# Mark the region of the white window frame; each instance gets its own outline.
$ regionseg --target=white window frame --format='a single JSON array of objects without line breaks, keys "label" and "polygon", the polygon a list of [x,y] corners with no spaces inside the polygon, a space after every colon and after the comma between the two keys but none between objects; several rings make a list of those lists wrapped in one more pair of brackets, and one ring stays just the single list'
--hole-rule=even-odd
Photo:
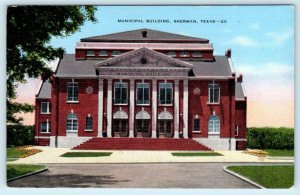
[{"label": "white window frame", "polygon": [[[119,81],[118,82],[114,82],[114,95],[113,104],[116,105],[128,105],[128,98],[129,100],[128,93],[128,84],[127,82]],[[125,84],[126,86],[126,103],[118,103],[114,102],[116,101],[116,85],[118,84]],[[124,88],[125,87],[121,87],[122,90],[120,90],[120,95],[122,98],[122,91]]]},{"label": "white window frame", "polygon": [[[70,103],[78,103],[79,101],[79,83],[74,81],[74,79],[72,79],[72,81],[67,83],[67,102]],[[73,96],[69,97],[69,91],[68,93],[69,87],[70,84],[72,84],[72,92],[71,90],[72,95]],[[77,101],[74,94],[75,90],[75,89],[74,85],[77,84]]]},{"label": "white window frame", "polygon": [[235,127],[235,136],[238,136],[239,134],[239,126],[237,124]]},{"label": "white window frame", "polygon": [[[67,115],[66,126],[66,132],[78,132],[78,125],[79,127],[78,120],[78,116],[74,113],[70,113]],[[68,120],[72,121],[71,122],[71,129],[68,129]],[[74,123],[75,120],[77,120],[77,125],[75,126]],[[73,118],[68,118],[70,117],[75,117]],[[73,127],[77,127],[75,128]]]},{"label": "white window frame", "polygon": [[[99,56],[108,56],[108,51],[104,50],[100,50],[99,52]],[[102,54],[102,52],[105,52],[105,54]]]},{"label": "white window frame", "polygon": [[[44,134],[49,133],[51,133],[50,124],[49,119],[48,121],[48,118],[46,122],[41,122],[40,127],[40,133]],[[46,123],[46,132],[42,131],[43,129],[43,123]]]},{"label": "white window frame", "polygon": [[[195,117],[193,119],[193,133],[201,133],[200,119],[197,114],[196,116],[195,114]],[[195,120],[198,120],[199,122],[199,130],[195,130]]]},{"label": "white window frame", "polygon": [[[86,121],[85,130],[86,131],[93,131],[93,117],[89,116],[86,116],[86,120],[85,123]],[[87,128],[87,124],[88,120],[87,119],[90,118],[91,118],[91,128]]]},{"label": "white window frame", "polygon": [[[214,83],[209,83],[208,86],[208,103],[211,104],[219,104],[220,102],[220,94],[221,90],[220,89],[220,85],[216,83],[212,82]],[[211,102],[211,97],[210,93],[211,95],[210,91],[212,90],[217,90],[218,90],[218,101],[216,102]],[[212,95],[213,93],[213,97],[215,93],[213,92],[215,91],[213,91]],[[213,100],[216,98],[212,97]],[[215,86],[218,86],[216,89]],[[213,87],[210,86],[212,85]]]},{"label": "white window frame", "polygon": [[[159,98],[158,102],[159,100],[159,105],[164,105],[169,106],[173,105],[173,83],[167,82],[160,82],[159,85]],[[172,102],[168,104],[166,103],[161,103],[161,89],[160,91],[161,87],[161,84],[170,84],[171,86],[171,101],[169,102]],[[167,95],[166,90],[165,92],[165,98],[164,98],[166,101]],[[166,87],[163,88],[167,89]]]},{"label": "white window frame", "polygon": [[168,53],[167,51],[167,55],[170,57],[176,57],[177,56],[175,51],[169,51]]},{"label": "white window frame", "polygon": [[[150,105],[150,84],[146,82],[137,82],[136,85],[136,105]],[[138,103],[138,89],[141,88],[143,90],[142,94],[143,92],[142,96],[143,94],[143,99],[145,102],[144,94],[145,96],[145,91],[148,87],[148,103]],[[138,87],[139,84],[145,84],[149,86],[147,87],[142,86],[144,87]]]},{"label": "white window frame", "polygon": [[[41,107],[40,111],[42,111],[39,113],[44,114],[50,114],[50,102],[41,102]],[[43,104],[47,104],[47,111],[45,112],[43,112]]]},{"label": "white window frame", "polygon": [[[194,51],[193,53],[192,51],[192,56],[198,58],[203,57],[203,53],[200,51]],[[196,54],[197,53],[199,54]]]},{"label": "white window frame", "polygon": [[[86,52],[86,56],[95,56],[95,51],[93,50],[87,50]],[[93,52],[91,53],[89,55],[89,52]]]},{"label": "white window frame", "polygon": [[[117,56],[121,54],[121,51],[119,50],[113,50],[111,54],[113,56]],[[118,53],[119,54],[114,54],[114,52]]]},{"label": "white window frame", "polygon": [[[220,134],[221,127],[220,118],[216,115],[212,115],[209,117],[208,124],[208,134]],[[212,118],[214,117],[215,119]],[[212,125],[212,130],[211,128]]]},{"label": "white window frame", "polygon": [[189,57],[189,52],[187,51],[181,51],[179,54],[180,57]]}]

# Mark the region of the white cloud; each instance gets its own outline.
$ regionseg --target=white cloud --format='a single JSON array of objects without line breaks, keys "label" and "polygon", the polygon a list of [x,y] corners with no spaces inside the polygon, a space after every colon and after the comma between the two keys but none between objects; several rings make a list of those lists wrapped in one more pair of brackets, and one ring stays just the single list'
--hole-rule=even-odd
[{"label": "white cloud", "polygon": [[265,34],[271,39],[271,41],[276,43],[277,44],[281,44],[285,42],[290,38],[293,36],[294,32],[291,30],[283,32],[269,32]]},{"label": "white cloud", "polygon": [[260,24],[258,23],[254,23],[248,26],[248,28],[252,30],[256,30],[260,29]]},{"label": "white cloud", "polygon": [[256,46],[259,44],[256,41],[246,36],[236,36],[238,37],[234,37],[231,41],[231,43],[236,44],[242,46],[246,46],[251,47]]},{"label": "white cloud", "polygon": [[272,62],[268,62],[270,63],[258,64],[242,64],[237,67],[237,70],[241,72],[246,75],[250,76],[254,76],[259,77],[276,79],[286,77],[291,78],[289,79],[293,78],[294,74],[294,66],[289,64],[283,64]]}]

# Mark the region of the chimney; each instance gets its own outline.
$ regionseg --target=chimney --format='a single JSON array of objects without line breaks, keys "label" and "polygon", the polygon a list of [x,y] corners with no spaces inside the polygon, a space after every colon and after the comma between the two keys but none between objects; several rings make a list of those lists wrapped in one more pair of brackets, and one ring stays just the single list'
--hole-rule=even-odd
[{"label": "chimney", "polygon": [[243,81],[243,75],[241,73],[237,78],[237,82],[242,83]]},{"label": "chimney", "polygon": [[231,58],[231,49],[227,49],[226,53],[225,51],[225,56],[228,56],[226,57]]},{"label": "chimney", "polygon": [[141,32],[144,39],[145,38],[147,37],[147,31],[143,31]]}]

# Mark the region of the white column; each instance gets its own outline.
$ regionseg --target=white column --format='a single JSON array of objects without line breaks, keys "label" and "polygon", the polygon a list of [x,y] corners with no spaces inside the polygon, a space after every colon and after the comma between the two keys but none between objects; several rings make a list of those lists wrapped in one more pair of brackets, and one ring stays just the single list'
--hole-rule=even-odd
[{"label": "white column", "polygon": [[108,79],[107,100],[107,137],[112,137],[112,79]]},{"label": "white column", "polygon": [[157,129],[157,123],[156,125],[157,117],[157,82],[156,80],[152,80],[152,138],[157,138],[157,133],[156,135]]},{"label": "white column", "polygon": [[174,138],[179,138],[179,81],[177,80],[175,80],[175,84],[174,89],[175,87],[174,100]]},{"label": "white column", "polygon": [[183,83],[183,89],[184,87],[183,92],[183,136],[184,138],[188,138],[188,80],[184,80]]},{"label": "white column", "polygon": [[103,129],[103,79],[99,79],[99,83],[98,100],[98,137],[103,137],[103,131],[102,133]]},{"label": "white column", "polygon": [[129,112],[129,137],[134,137],[134,106],[135,108],[134,101],[134,93],[135,89],[134,80],[130,80],[130,95]]}]

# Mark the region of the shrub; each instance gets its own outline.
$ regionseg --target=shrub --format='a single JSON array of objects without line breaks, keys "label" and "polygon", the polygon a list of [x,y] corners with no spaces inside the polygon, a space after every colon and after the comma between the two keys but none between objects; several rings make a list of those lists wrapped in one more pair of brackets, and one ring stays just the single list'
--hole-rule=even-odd
[{"label": "shrub", "polygon": [[286,128],[282,127],[278,128],[262,127],[264,128],[248,128],[247,142],[247,146],[248,148],[263,149],[293,149],[294,147],[294,129],[290,128]]},{"label": "shrub", "polygon": [[16,146],[29,145],[33,145],[34,143],[34,127],[32,126],[14,125],[7,125],[7,146]]}]

